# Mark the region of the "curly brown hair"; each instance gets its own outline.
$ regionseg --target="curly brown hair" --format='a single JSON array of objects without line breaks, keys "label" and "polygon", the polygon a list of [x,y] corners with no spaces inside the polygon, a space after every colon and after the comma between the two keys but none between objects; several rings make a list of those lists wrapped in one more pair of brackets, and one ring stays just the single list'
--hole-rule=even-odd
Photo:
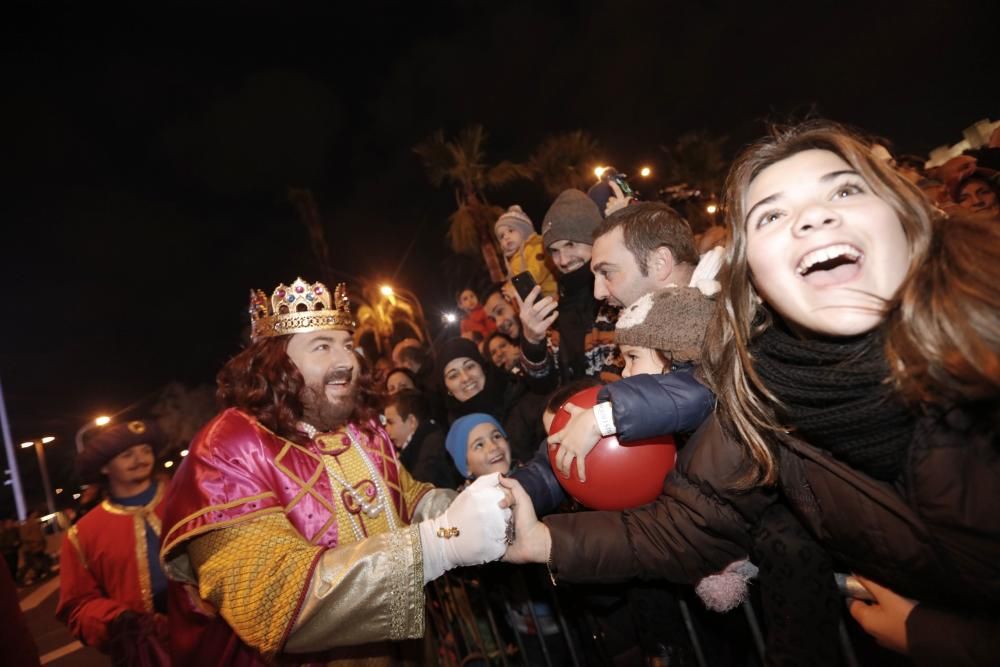
[{"label": "curly brown hair", "polygon": [[[302,418],[305,406],[301,397],[306,384],[301,373],[286,352],[288,337],[271,337],[255,341],[227,362],[217,375],[217,400],[222,408],[236,408],[254,417],[265,427],[282,437],[300,444],[305,444],[310,440],[296,428]],[[370,422],[378,417],[379,396],[375,388],[369,365],[361,355],[355,355],[359,363],[358,392],[350,421],[371,437]]]}]

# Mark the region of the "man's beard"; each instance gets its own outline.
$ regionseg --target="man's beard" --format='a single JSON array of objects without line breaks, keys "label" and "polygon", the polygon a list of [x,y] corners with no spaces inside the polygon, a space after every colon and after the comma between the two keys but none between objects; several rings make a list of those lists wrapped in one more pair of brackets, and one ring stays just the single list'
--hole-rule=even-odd
[{"label": "man's beard", "polygon": [[[303,421],[313,426],[321,432],[331,431],[345,423],[353,412],[356,404],[358,384],[353,369],[335,369],[328,373],[320,385],[307,385],[300,391],[300,398],[303,404]],[[326,397],[325,390],[326,384],[338,380],[347,380],[352,391],[348,394],[332,401]]]}]

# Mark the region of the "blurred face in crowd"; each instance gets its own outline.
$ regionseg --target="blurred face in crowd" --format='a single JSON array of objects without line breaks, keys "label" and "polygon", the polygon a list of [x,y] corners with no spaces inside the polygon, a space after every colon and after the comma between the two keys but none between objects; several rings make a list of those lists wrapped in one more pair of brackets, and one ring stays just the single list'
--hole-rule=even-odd
[{"label": "blurred face in crowd", "polygon": [[965,208],[975,211],[990,211],[996,213],[999,209],[996,191],[985,181],[977,178],[969,179],[961,186],[956,203]]},{"label": "blurred face in crowd", "polygon": [[485,388],[485,373],[479,363],[469,357],[460,357],[449,362],[444,369],[444,383],[449,393],[460,402],[464,402],[472,398]]},{"label": "blurred face in crowd", "polygon": [[353,411],[357,394],[360,366],[354,350],[354,343],[350,331],[322,331],[294,334],[290,338],[285,351],[303,376],[305,383],[301,397],[305,410],[303,419],[320,430],[329,430],[343,423]]},{"label": "blurred face in crowd", "polygon": [[485,310],[488,316],[493,319],[496,323],[498,330],[515,340],[520,337],[520,322],[517,313],[511,304],[504,298],[500,292],[494,292],[487,299],[485,306]]},{"label": "blurred face in crowd", "polygon": [[101,468],[101,472],[106,475],[112,488],[119,485],[135,485],[151,479],[155,462],[155,456],[152,446],[145,444],[138,444],[127,449],[117,455]]},{"label": "blurred face in crowd", "polygon": [[497,335],[489,341],[488,348],[488,352],[493,364],[499,368],[509,371],[516,367],[519,361],[520,355],[520,347],[511,344],[505,339]]},{"label": "blurred face in crowd", "polygon": [[411,414],[406,419],[402,419],[396,405],[390,405],[385,408],[384,414],[386,422],[385,429],[396,448],[402,450],[410,437],[416,430],[419,425],[415,416]]},{"label": "blurred face in crowd", "polygon": [[625,364],[621,377],[626,378],[641,374],[661,374],[668,368],[656,350],[651,348],[628,345],[620,345],[620,351]]},{"label": "blurred face in crowd", "polygon": [[505,473],[509,471],[511,466],[511,452],[507,438],[492,423],[482,423],[473,428],[469,435],[467,449],[467,461],[470,477],[476,478],[496,472]]},{"label": "blurred face in crowd", "polygon": [[643,276],[636,258],[625,245],[622,227],[616,227],[611,231],[595,239],[591,261],[592,270],[595,276],[594,289],[594,299],[603,300],[613,306],[621,307],[630,305],[640,297],[658,288],[657,279],[652,271]]},{"label": "blurred face in crowd", "polygon": [[831,151],[808,149],[765,168],[750,182],[745,198],[748,262],[758,294],[795,329],[828,336],[849,336],[868,332],[882,320],[884,303],[895,294],[908,270],[911,252],[900,220],[894,209],[876,194],[849,164]]},{"label": "blurred face in crowd", "polygon": [[386,380],[386,390],[389,395],[393,395],[404,389],[416,389],[415,385],[408,375],[398,371],[394,373],[390,373]]},{"label": "blurred face in crowd", "polygon": [[922,179],[917,185],[930,202],[936,205],[940,205],[947,204],[950,200],[947,189],[943,183],[929,179]]},{"label": "blurred face in crowd", "polygon": [[568,240],[560,240],[549,245],[548,249],[554,264],[561,273],[566,274],[576,270],[590,262],[593,246]]},{"label": "blurred face in crowd", "polygon": [[519,230],[510,225],[502,224],[497,229],[498,240],[505,257],[510,257],[524,244],[525,240],[523,233]]},{"label": "blurred face in crowd", "polygon": [[466,289],[459,294],[458,305],[461,310],[466,313],[469,313],[477,307],[478,307],[479,303],[477,295],[472,290]]},{"label": "blurred face in crowd", "polygon": [[[417,339],[411,338],[406,338],[395,345],[392,351],[391,356],[393,364],[393,367],[408,367],[406,363],[401,356],[402,351],[406,348],[411,347],[420,348],[420,343]],[[410,369],[417,373],[417,369]]]}]

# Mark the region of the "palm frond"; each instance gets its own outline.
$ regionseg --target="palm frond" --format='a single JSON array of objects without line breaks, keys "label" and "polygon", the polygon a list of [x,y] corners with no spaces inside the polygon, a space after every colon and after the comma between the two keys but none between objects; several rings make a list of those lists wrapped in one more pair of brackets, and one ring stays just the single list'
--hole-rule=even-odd
[{"label": "palm frond", "polygon": [[450,143],[445,140],[444,131],[439,129],[433,133],[425,140],[415,145],[412,149],[421,159],[426,171],[429,180],[435,187],[439,187],[446,179],[450,178],[451,173],[455,166],[455,161],[453,153],[450,148]]},{"label": "palm frond", "polygon": [[532,180],[535,171],[527,164],[514,162],[505,160],[491,168],[487,172],[485,178],[487,187],[499,187],[516,180]]},{"label": "palm frond", "polygon": [[598,149],[597,141],[584,131],[578,130],[548,137],[540,144],[528,162],[528,168],[533,172],[535,180],[540,183],[550,197],[554,197],[564,190],[570,188],[586,189],[593,179],[592,172]]}]

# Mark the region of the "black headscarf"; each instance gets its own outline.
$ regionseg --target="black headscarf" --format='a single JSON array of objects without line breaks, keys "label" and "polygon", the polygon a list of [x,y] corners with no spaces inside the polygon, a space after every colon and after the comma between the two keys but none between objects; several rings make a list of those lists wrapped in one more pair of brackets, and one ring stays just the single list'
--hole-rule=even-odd
[{"label": "black headscarf", "polygon": [[[446,341],[442,347],[438,356],[439,376],[447,410],[449,423],[462,416],[478,412],[490,414],[502,423],[507,415],[508,407],[506,397],[507,382],[505,372],[486,362],[473,342],[467,339],[458,337]],[[480,392],[463,402],[458,401],[455,397],[449,394],[444,382],[444,370],[450,362],[460,358],[470,358],[479,365],[485,375],[485,386]]]}]

